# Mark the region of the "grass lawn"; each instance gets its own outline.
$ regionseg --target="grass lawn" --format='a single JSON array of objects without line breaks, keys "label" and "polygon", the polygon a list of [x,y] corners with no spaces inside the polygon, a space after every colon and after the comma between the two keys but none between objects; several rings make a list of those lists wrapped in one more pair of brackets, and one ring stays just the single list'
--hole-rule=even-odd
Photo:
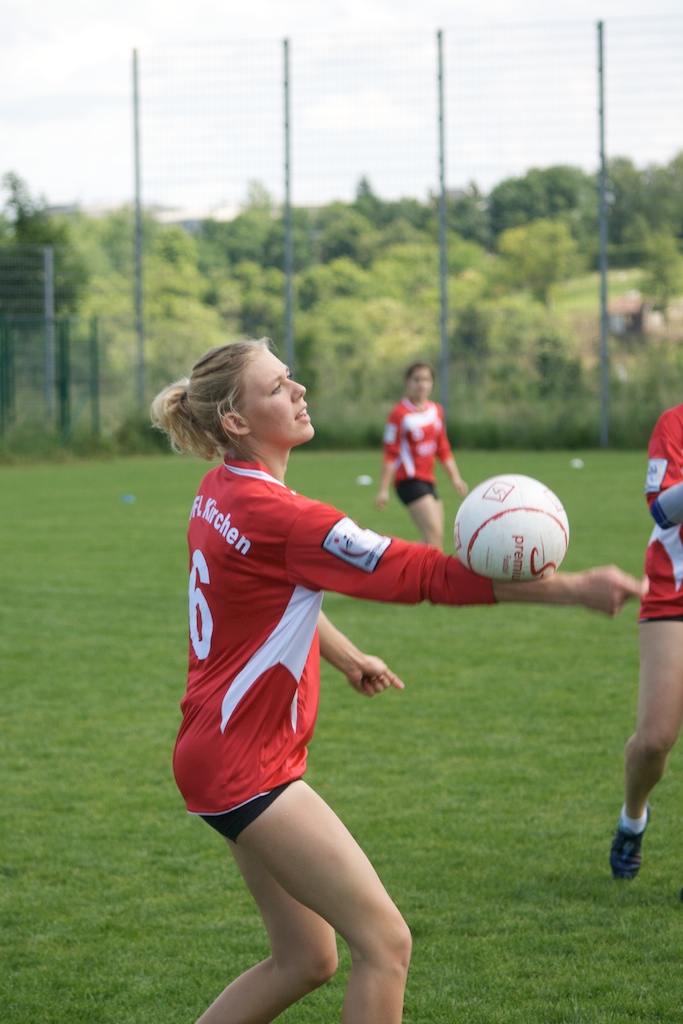
[{"label": "grass lawn", "polygon": [[[597,314],[599,310],[600,278],[598,271],[570,279],[557,287],[555,298],[557,309],[569,312],[589,312]],[[639,290],[644,275],[640,269],[612,269],[608,277],[608,301],[622,296],[633,290]]]},{"label": "grass lawn", "polygon": [[[412,929],[415,944],[403,1019],[411,1024],[577,1024],[642,1021],[679,1024],[683,1016],[681,862],[678,852],[683,830],[683,778],[678,750],[655,796],[641,874],[634,883],[615,884],[608,869],[608,847],[622,800],[622,751],[635,719],[637,664],[636,606],[613,621],[579,609],[501,607],[492,609],[396,608],[329,595],[324,610],[362,646],[383,656],[406,682],[406,690],[364,700],[325,665],[319,726],[311,746],[308,780],[331,803],[364,846]],[[2,798],[0,837],[1,1007],[11,1024],[191,1024],[232,977],[267,953],[260,921],[219,836],[186,813],[170,769],[186,667],[186,520],[204,465],[178,456],[0,469],[0,658]],[[460,470],[471,486],[501,469],[541,477],[565,502],[572,533],[565,569],[614,561],[638,575],[650,529],[643,493],[645,453],[457,452]],[[412,523],[394,498],[383,514],[373,509],[375,487],[356,484],[359,475],[378,476],[379,452],[323,453],[299,451],[290,460],[289,485],[341,507],[364,525],[413,537]],[[337,978],[282,1016],[284,1023],[327,1024],[339,1020],[348,960],[344,948]],[[441,478],[449,523],[458,504]]]}]

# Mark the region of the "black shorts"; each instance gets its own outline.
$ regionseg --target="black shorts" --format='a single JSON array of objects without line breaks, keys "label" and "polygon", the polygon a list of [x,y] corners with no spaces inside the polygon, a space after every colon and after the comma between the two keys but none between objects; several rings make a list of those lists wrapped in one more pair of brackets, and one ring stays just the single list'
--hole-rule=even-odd
[{"label": "black shorts", "polygon": [[413,478],[407,480],[401,481],[395,485],[396,492],[400,500],[407,505],[429,494],[438,500],[438,494],[435,485],[426,481]]},{"label": "black shorts", "polygon": [[648,617],[646,618],[642,618],[638,620],[639,624],[647,623],[652,622],[657,622],[672,621],[683,622],[683,614],[678,616],[668,616],[657,618]]},{"label": "black shorts", "polygon": [[224,813],[213,815],[198,815],[222,835],[234,842],[242,831],[270,806],[279,795],[295,780],[291,780],[259,796],[232,810]]}]

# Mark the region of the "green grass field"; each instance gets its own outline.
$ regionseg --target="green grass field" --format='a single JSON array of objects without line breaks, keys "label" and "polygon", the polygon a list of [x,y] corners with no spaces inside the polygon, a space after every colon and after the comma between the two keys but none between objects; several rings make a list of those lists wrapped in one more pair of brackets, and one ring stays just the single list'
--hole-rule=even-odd
[{"label": "green grass field", "polygon": [[[682,906],[683,773],[675,750],[668,777],[656,791],[641,875],[631,884],[612,881],[607,853],[622,799],[622,750],[635,721],[637,666],[636,606],[614,621],[583,610],[504,606],[492,609],[395,608],[327,595],[324,609],[358,644],[383,656],[406,682],[406,690],[364,700],[326,666],[318,730],[311,746],[308,779],[335,808],[368,852],[412,929],[415,944],[403,1019],[411,1024],[554,1024],[643,1021],[680,1023],[683,1016]],[[2,782],[0,869],[2,1019],[15,1024],[190,1024],[231,978],[267,952],[258,917],[219,836],[186,814],[172,777],[170,761],[184,685],[186,653],[186,521],[195,488],[206,466],[178,456],[0,469],[0,655]],[[539,476],[562,497],[573,529],[566,569],[613,561],[638,575],[650,527],[643,496],[645,453],[458,453],[459,467],[471,486],[501,469]],[[365,525],[411,537],[411,520],[394,499],[382,515],[373,506],[375,488],[356,484],[358,474],[378,475],[379,453],[298,453],[291,456],[289,485],[338,505]],[[327,1024],[339,1020],[348,961],[344,949],[338,977],[281,1017],[284,1022]],[[450,522],[458,504],[442,485]],[[583,470],[569,467],[578,455],[586,461]]]},{"label": "green grass field", "polygon": [[[595,314],[597,299],[600,293],[600,280],[598,272],[594,272],[572,278],[558,286],[556,293],[556,305],[558,309],[567,312]],[[633,290],[638,290],[642,282],[643,274],[640,269],[613,269],[609,274],[609,295],[612,300],[622,296]]]}]

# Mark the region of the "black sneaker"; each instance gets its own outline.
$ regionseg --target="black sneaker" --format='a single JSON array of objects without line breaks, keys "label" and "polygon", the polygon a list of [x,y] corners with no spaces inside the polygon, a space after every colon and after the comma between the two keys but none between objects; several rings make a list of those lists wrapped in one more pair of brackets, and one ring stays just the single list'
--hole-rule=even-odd
[{"label": "black sneaker", "polygon": [[610,863],[614,879],[633,879],[637,874],[640,868],[642,859],[641,852],[642,839],[650,817],[650,809],[648,803],[646,827],[639,833],[635,834],[619,826],[615,833],[610,852]]}]

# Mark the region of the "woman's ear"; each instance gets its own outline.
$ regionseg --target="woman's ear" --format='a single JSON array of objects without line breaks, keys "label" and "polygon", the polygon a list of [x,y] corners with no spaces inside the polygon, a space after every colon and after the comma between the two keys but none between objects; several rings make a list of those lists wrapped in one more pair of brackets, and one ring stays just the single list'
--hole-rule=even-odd
[{"label": "woman's ear", "polygon": [[229,411],[224,414],[221,421],[224,429],[228,435],[239,436],[243,436],[250,433],[250,429],[246,422],[240,414],[236,412]]}]

